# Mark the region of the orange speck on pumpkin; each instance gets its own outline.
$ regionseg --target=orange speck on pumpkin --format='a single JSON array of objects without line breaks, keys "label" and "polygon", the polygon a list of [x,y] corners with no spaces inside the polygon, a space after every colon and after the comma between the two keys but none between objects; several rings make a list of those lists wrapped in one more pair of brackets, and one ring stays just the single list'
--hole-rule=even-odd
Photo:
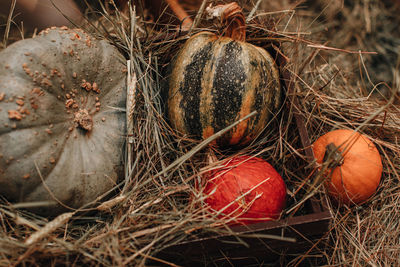
[{"label": "orange speck on pumpkin", "polygon": [[17,105],[22,106],[24,105],[24,101],[20,99],[17,99],[16,102]]},{"label": "orange speck on pumpkin", "polygon": [[22,119],[22,117],[21,113],[15,110],[8,110],[8,115],[9,119],[20,120]]}]

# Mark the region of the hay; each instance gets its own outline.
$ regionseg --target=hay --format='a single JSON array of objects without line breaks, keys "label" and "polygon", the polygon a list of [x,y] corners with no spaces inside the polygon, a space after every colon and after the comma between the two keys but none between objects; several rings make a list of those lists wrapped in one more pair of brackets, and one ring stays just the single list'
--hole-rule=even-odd
[{"label": "hay", "polygon": [[[219,161],[209,165],[206,157],[209,152],[206,148],[215,136],[202,142],[187,139],[174,132],[165,120],[165,79],[169,62],[181,43],[189,37],[186,33],[176,31],[175,26],[167,24],[163,26],[149,20],[146,14],[131,6],[121,13],[112,6],[100,6],[100,13],[88,8],[89,23],[85,26],[86,30],[101,38],[106,38],[123,52],[127,59],[128,77],[128,93],[133,101],[127,108],[128,128],[125,175],[115,189],[117,193],[110,199],[102,199],[92,206],[90,211],[79,211],[62,215],[52,221],[35,215],[1,200],[0,205],[0,266],[33,265],[101,265],[109,266],[146,265],[150,259],[153,263],[175,266],[173,262],[158,259],[153,256],[165,246],[213,233],[230,231],[223,221],[214,217],[199,204],[202,200],[192,201],[192,194],[196,195],[195,183],[204,172],[219,165]],[[371,0],[337,5],[334,1],[316,0],[292,4],[288,1],[262,1],[256,10],[252,4],[241,3],[254,18],[247,27],[249,41],[268,47],[271,40],[283,42],[281,51],[290,61],[288,66],[296,89],[294,93],[300,103],[298,112],[304,117],[311,142],[324,133],[336,128],[356,129],[370,137],[378,147],[383,158],[384,173],[382,182],[376,195],[363,206],[338,208],[328,201],[329,208],[334,216],[328,240],[319,241],[325,245],[306,254],[282,259],[281,264],[295,266],[299,264],[358,265],[400,265],[400,233],[398,229],[400,198],[400,146],[399,141],[400,107],[394,103],[399,100],[395,93],[399,78],[399,57],[393,57],[398,51],[400,36],[394,32],[399,19],[393,16],[400,7]],[[250,146],[239,151],[230,151],[228,156],[244,153],[262,156],[281,172],[288,185],[289,200],[284,217],[305,213],[302,201],[312,195],[318,199],[325,199],[325,193],[320,184],[312,183],[314,178],[298,135],[289,94],[281,113],[275,118],[262,137]],[[195,20],[197,27],[192,27],[192,33],[208,28],[214,31],[213,25],[198,16]],[[376,56],[364,52],[378,52],[387,64],[375,64]],[[387,70],[384,78],[377,75],[382,67]],[[217,157],[222,159],[223,151],[214,151]],[[18,38],[9,38],[6,29],[8,42]],[[384,27],[386,20],[393,21]],[[379,42],[383,37],[387,42]]]}]

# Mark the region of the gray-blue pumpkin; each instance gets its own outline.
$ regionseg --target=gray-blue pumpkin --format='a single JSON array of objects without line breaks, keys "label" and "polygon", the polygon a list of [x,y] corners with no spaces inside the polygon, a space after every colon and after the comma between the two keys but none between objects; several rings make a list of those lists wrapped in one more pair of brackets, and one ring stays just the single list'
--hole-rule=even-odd
[{"label": "gray-blue pumpkin", "polygon": [[97,40],[80,30],[63,27],[44,30],[34,38],[19,41],[0,51],[0,193],[12,203],[27,202],[47,202],[51,205],[34,210],[40,214],[56,215],[71,208],[78,208],[93,201],[99,196],[113,188],[121,172],[125,129],[125,113],[119,111],[126,106],[126,81],[125,60],[117,50],[105,40]]}]

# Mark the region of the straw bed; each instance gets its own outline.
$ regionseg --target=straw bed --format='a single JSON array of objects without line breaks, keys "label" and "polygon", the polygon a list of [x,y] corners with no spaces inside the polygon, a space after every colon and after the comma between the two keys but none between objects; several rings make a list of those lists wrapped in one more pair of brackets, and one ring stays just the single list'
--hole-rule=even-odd
[{"label": "straw bed", "polygon": [[[302,146],[294,116],[295,108],[290,101],[294,95],[300,103],[298,112],[303,117],[311,142],[332,129],[341,128],[355,129],[367,135],[377,145],[383,160],[383,179],[378,191],[370,201],[361,206],[339,208],[328,200],[328,204],[333,217],[327,240],[321,240],[319,246],[307,254],[281,258],[280,264],[291,266],[304,265],[357,266],[400,266],[400,185],[400,112],[398,88],[399,57],[393,58],[394,50],[398,55],[400,44],[400,33],[396,35],[390,25],[399,25],[399,19],[390,17],[391,12],[400,11],[400,7],[375,1],[354,1],[352,5],[343,4],[331,9],[325,8],[335,1],[314,0],[294,6],[288,1],[262,3],[258,6],[242,3],[247,15],[252,14],[247,30],[250,41],[270,49],[272,44],[289,60],[288,67],[295,90],[292,94],[287,94],[283,108],[258,140],[240,151],[213,151],[219,160],[239,154],[250,154],[263,157],[281,173],[288,186],[288,203],[282,216],[285,218],[311,212],[301,203],[311,195],[320,200],[327,198],[321,183],[315,184],[315,176]],[[100,38],[105,38],[118,47],[127,59],[129,101],[126,109],[128,129],[126,147],[125,175],[111,193],[104,196],[90,206],[90,210],[65,213],[53,219],[43,218],[13,206],[4,199],[0,199],[0,266],[33,265],[109,266],[144,265],[150,264],[175,266],[174,262],[157,259],[154,255],[166,246],[202,236],[230,231],[226,224],[201,206],[201,199],[192,202],[193,196],[198,194],[195,184],[205,172],[220,165],[219,161],[207,164],[207,146],[217,135],[202,142],[187,139],[172,130],[165,117],[165,86],[168,73],[168,64],[179,47],[188,37],[187,32],[176,32],[174,25],[159,26],[147,19],[131,5],[124,12],[100,5],[100,13],[89,13],[90,20],[85,29]],[[190,34],[206,29],[218,30],[200,13]],[[394,44],[388,53],[379,56],[392,63],[373,65],[375,55],[363,52],[382,52],[381,44],[388,48],[388,43]],[[9,43],[19,38],[13,27],[4,39]],[[378,29],[386,32],[386,44],[380,42],[381,34],[367,42]],[[383,77],[377,74],[384,67],[391,73]],[[358,21],[347,28],[344,22]],[[389,26],[383,26],[385,17]]]}]

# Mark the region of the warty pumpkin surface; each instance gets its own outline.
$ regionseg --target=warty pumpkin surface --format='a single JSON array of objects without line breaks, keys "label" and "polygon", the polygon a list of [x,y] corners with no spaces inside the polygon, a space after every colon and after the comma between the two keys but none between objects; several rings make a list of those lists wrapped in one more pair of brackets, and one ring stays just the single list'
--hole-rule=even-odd
[{"label": "warty pumpkin surface", "polygon": [[118,51],[104,40],[97,40],[80,30],[63,27],[45,30],[35,38],[22,40],[11,45],[0,53],[0,194],[12,202],[51,202],[50,206],[38,208],[36,212],[46,215],[54,215],[69,209],[65,207],[78,208],[94,200],[100,195],[113,188],[121,171],[125,128],[125,114],[119,110],[125,107],[126,103],[124,59]]},{"label": "warty pumpkin surface", "polygon": [[259,135],[279,109],[282,99],[282,93],[280,85],[278,68],[270,54],[263,49],[246,42],[235,40],[229,37],[222,37],[210,32],[200,32],[186,41],[174,61],[169,82],[169,88],[168,109],[170,122],[176,130],[195,138],[204,139],[223,129],[256,110],[257,114],[249,119],[242,122],[216,141],[221,146],[247,144]]},{"label": "warty pumpkin surface", "polygon": [[326,178],[325,184],[329,195],[333,197],[336,201],[347,204],[360,204],[368,200],[376,191],[381,179],[382,171],[382,162],[380,154],[378,150],[371,140],[366,136],[352,130],[342,129],[338,129],[327,133],[318,138],[314,143],[312,147],[316,160],[320,164],[330,160],[331,163],[324,174]]}]

